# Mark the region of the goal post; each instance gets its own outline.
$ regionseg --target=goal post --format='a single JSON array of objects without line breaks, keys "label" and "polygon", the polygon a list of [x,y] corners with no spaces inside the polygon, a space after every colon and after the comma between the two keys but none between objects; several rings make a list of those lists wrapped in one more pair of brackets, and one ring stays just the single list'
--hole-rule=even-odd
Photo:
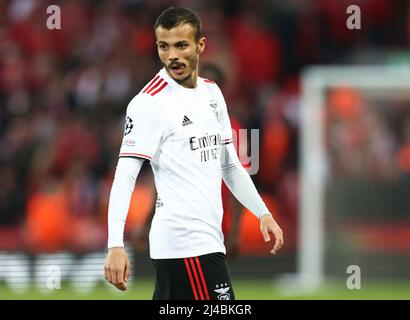
[{"label": "goal post", "polygon": [[328,161],[325,146],[325,102],[327,90],[333,87],[344,86],[355,88],[359,90],[370,90],[410,89],[410,68],[402,65],[398,66],[313,66],[306,69],[302,74],[302,93],[300,109],[300,196],[297,265],[297,282],[302,289],[313,290],[321,286],[325,279],[325,241],[326,237],[325,216],[325,195],[328,172]]}]

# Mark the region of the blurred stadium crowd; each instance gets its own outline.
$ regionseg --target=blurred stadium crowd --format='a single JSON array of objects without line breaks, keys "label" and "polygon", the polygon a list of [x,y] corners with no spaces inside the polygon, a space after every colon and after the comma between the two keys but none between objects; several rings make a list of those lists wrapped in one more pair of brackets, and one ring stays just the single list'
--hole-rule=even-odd
[{"label": "blurred stadium crowd", "polygon": [[[0,248],[9,250],[50,251],[68,249],[82,251],[104,248],[106,244],[106,223],[108,200],[122,136],[125,111],[128,103],[161,67],[156,52],[153,24],[158,14],[171,4],[187,6],[197,11],[202,19],[207,46],[200,63],[217,66],[223,73],[223,89],[231,116],[244,128],[260,128],[260,171],[252,179],[283,227],[287,241],[284,251],[294,248],[296,234],[298,195],[298,113],[300,94],[300,73],[305,66],[313,64],[365,63],[380,62],[377,54],[384,49],[406,49],[410,40],[410,7],[406,1],[364,0],[354,1],[361,9],[363,30],[346,29],[346,8],[351,1],[304,0],[276,1],[235,0],[213,1],[118,0],[114,1],[80,0],[54,1],[61,9],[62,30],[47,30],[46,25],[48,1],[6,0],[0,2]],[[150,170],[145,170],[138,182],[137,190],[132,202],[126,230],[130,231],[140,226],[155,199]],[[345,102],[352,93],[337,92],[333,97],[336,104]],[[410,173],[410,151],[408,146],[400,158]],[[348,138],[335,142],[341,155],[350,146]],[[372,54],[360,55],[364,51]]]}]

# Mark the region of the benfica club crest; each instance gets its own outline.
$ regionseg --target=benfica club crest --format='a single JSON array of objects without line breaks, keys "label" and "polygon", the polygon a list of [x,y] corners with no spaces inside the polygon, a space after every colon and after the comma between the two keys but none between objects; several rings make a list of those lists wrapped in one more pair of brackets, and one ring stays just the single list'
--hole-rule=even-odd
[{"label": "benfica club crest", "polygon": [[230,288],[225,282],[225,285],[221,284],[219,289],[217,284],[216,288],[217,287],[218,288],[213,290],[217,293],[218,293],[217,299],[220,300],[231,300],[231,297],[229,293],[228,292]]},{"label": "benfica club crest", "polygon": [[213,108],[214,113],[216,118],[218,122],[221,122],[222,120],[222,113],[218,106],[217,101],[213,99],[212,98],[209,102],[210,107]]}]

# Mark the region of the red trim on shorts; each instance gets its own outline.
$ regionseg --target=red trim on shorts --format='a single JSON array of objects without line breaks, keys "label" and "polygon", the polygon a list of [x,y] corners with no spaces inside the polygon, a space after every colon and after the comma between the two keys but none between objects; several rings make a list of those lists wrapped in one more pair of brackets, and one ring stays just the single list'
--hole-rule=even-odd
[{"label": "red trim on shorts", "polygon": [[160,91],[169,83],[165,82],[161,85],[161,87],[156,90],[150,94],[152,95],[150,96],[153,96],[160,92]]},{"label": "red trim on shorts", "polygon": [[202,268],[199,260],[198,257],[195,257],[196,264],[198,269],[199,273],[201,279],[205,294],[206,298],[206,300],[210,300],[210,298],[207,287],[204,277]]},{"label": "red trim on shorts", "polygon": [[150,89],[150,88],[155,82],[159,77],[159,75],[157,75],[154,79],[150,81],[148,85],[143,91],[143,93],[147,93],[145,92]]},{"label": "red trim on shorts", "polygon": [[192,258],[189,258],[192,268],[197,285],[201,300],[205,300],[201,287],[199,280],[198,275],[195,268],[194,262]]},{"label": "red trim on shorts", "polygon": [[191,286],[194,294],[195,300],[198,300],[198,297],[194,282],[192,276],[189,266],[188,259],[186,258],[184,258],[184,261],[187,271]]}]

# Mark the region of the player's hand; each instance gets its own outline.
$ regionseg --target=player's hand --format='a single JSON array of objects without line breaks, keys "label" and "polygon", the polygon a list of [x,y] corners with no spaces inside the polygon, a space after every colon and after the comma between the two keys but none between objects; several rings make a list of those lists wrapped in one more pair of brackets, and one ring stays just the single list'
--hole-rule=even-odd
[{"label": "player's hand", "polygon": [[116,247],[108,249],[106,260],[105,267],[105,279],[116,287],[122,291],[127,291],[127,284],[131,271],[131,265],[125,250],[123,247]]},{"label": "player's hand", "polygon": [[270,241],[270,237],[269,232],[270,232],[274,235],[276,240],[273,249],[270,251],[274,256],[278,251],[283,245],[284,243],[283,233],[282,230],[270,214],[266,214],[261,217],[260,228],[262,234],[265,241],[266,242]]}]

